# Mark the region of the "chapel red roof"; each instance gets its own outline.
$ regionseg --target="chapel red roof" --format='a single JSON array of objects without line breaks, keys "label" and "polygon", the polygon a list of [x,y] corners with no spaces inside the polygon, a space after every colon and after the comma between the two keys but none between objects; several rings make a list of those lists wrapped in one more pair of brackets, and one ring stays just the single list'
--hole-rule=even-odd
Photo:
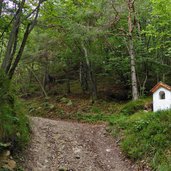
[{"label": "chapel red roof", "polygon": [[156,84],[151,90],[152,94],[153,93],[159,89],[161,87],[162,87],[170,91],[171,91],[171,86],[168,85],[162,82],[160,82]]}]

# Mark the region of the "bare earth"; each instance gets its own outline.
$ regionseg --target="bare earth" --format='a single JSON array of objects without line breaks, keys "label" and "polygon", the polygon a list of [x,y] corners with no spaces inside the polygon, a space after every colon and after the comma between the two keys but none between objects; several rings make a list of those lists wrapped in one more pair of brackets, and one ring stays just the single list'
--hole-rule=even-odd
[{"label": "bare earth", "polygon": [[35,117],[31,118],[32,131],[33,133],[31,142],[28,148],[25,153],[24,160],[24,166],[26,171],[58,171],[64,169],[71,171],[132,171],[134,170],[128,162],[124,161],[116,144],[113,138],[109,136],[105,129],[106,125],[94,125],[72,122],[62,121],[58,121]]}]

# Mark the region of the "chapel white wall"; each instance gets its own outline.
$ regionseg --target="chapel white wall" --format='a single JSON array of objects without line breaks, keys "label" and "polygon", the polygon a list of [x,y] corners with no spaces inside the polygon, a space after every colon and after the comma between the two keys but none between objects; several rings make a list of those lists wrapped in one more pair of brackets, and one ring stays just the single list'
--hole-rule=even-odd
[{"label": "chapel white wall", "polygon": [[[171,91],[168,90],[162,87],[160,87],[157,91],[153,93],[153,111],[155,112],[161,110],[166,110],[171,109]],[[160,91],[164,91],[165,93],[165,99],[160,99],[159,93]]]}]

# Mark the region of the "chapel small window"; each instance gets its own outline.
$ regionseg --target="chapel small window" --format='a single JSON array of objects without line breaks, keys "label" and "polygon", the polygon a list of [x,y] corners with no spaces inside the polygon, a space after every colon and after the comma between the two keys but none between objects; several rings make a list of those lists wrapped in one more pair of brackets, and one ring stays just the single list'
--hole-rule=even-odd
[{"label": "chapel small window", "polygon": [[164,91],[160,91],[159,94],[160,99],[165,99],[165,92]]}]

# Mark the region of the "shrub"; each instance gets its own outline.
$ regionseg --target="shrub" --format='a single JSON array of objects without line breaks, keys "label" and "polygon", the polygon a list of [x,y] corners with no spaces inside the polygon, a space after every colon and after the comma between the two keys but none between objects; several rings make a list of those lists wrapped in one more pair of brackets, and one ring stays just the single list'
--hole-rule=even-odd
[{"label": "shrub", "polygon": [[131,101],[125,104],[123,108],[122,108],[120,112],[126,115],[130,115],[135,113],[141,110],[144,110],[145,104],[151,100],[149,99],[138,99],[140,100],[132,101]]},{"label": "shrub", "polygon": [[[167,155],[167,151],[171,148],[171,115],[171,111],[164,111],[162,112],[155,113],[151,112],[145,113],[146,112],[141,112],[133,115],[126,120],[125,123],[126,126],[124,132],[124,138],[121,144],[121,146],[124,152],[131,158],[136,160],[140,160],[146,158],[150,161],[151,165],[156,169],[163,168],[167,166],[171,169],[171,167],[169,167],[170,154]],[[137,117],[135,116],[138,115]]]},{"label": "shrub", "polygon": [[13,88],[11,87],[10,82],[3,72],[1,70],[0,72],[0,141],[4,143],[8,142],[12,142],[12,146],[13,145],[19,144],[20,147],[25,144],[28,140],[29,136],[28,124],[28,120],[24,113],[24,112],[21,105],[16,98],[13,92]]}]

